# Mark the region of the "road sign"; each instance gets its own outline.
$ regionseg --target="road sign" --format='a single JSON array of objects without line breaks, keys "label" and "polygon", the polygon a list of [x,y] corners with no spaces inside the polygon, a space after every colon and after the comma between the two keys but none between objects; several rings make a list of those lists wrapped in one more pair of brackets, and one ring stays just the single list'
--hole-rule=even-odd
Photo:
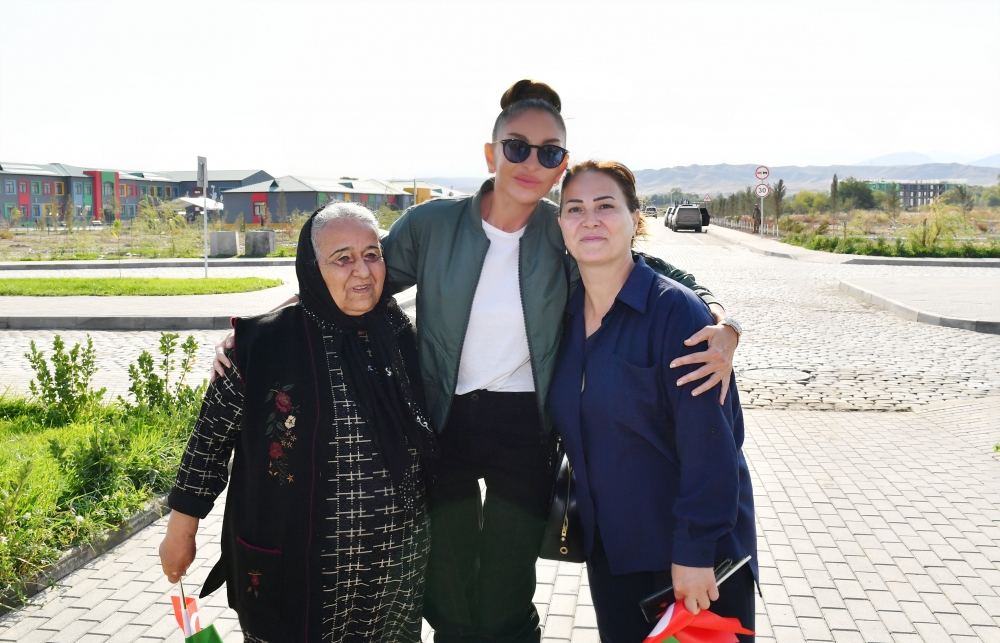
[{"label": "road sign", "polygon": [[766,184],[758,184],[755,188],[755,193],[759,198],[764,198],[768,196],[770,192],[770,187]]},{"label": "road sign", "polygon": [[758,166],[755,171],[755,175],[758,180],[763,181],[768,178],[770,174],[770,170],[765,166]]},{"label": "road sign", "polygon": [[704,202],[710,202],[712,201],[712,197],[709,195],[707,193],[703,199]]}]

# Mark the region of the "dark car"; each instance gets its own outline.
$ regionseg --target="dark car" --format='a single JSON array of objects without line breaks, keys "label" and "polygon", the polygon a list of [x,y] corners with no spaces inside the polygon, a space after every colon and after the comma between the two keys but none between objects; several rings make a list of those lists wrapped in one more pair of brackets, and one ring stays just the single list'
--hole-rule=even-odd
[{"label": "dark car", "polygon": [[669,227],[675,232],[685,228],[697,232],[701,232],[703,228],[703,217],[702,208],[697,205],[689,204],[683,204],[676,207],[671,217]]}]

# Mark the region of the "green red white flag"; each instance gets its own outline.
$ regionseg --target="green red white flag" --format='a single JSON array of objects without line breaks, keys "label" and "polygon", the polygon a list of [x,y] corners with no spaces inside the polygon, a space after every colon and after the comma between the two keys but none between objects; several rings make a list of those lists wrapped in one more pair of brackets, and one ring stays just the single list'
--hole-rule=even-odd
[{"label": "green red white flag", "polygon": [[676,602],[669,606],[643,643],[737,643],[737,634],[753,635],[753,632],[743,627],[737,618],[722,617],[708,610],[701,610],[696,616],[686,609],[682,602]]},{"label": "green red white flag", "polygon": [[180,596],[170,596],[176,620],[185,637],[185,643],[223,643],[222,639],[212,624],[206,628],[202,628],[195,598],[191,597],[184,597],[182,587]]}]

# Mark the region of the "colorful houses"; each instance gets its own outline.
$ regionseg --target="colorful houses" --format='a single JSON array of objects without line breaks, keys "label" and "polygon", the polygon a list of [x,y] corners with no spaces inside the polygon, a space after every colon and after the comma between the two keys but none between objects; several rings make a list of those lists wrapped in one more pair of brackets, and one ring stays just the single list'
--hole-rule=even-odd
[{"label": "colorful houses", "polygon": [[384,206],[396,209],[405,209],[414,203],[412,194],[380,180],[344,177],[337,179],[289,176],[285,176],[223,192],[226,222],[240,221],[257,224],[287,220],[294,212],[309,213],[329,202],[357,202],[375,211]]},{"label": "colorful houses", "polygon": [[[135,218],[140,203],[146,198],[157,202],[191,194],[195,181],[194,172],[161,172],[127,171],[77,167],[61,163],[41,164],[0,162],[0,225],[54,225],[70,223],[84,225],[96,221],[104,223]],[[218,189],[241,186],[246,181],[260,181],[271,176],[262,170],[241,171],[209,171],[208,181]]]},{"label": "colorful houses", "polygon": [[[196,171],[127,171],[79,167],[58,163],[44,164],[0,162],[0,226],[21,225],[85,225],[95,222],[109,224],[117,220],[128,221],[135,218],[144,199],[158,202],[195,195]],[[309,213],[330,201],[357,202],[375,210],[385,207],[401,210],[431,198],[461,196],[459,192],[419,181],[386,181],[348,177],[324,178],[292,176],[274,177],[263,170],[210,170],[208,174],[208,196],[223,203],[225,221],[253,223],[285,221],[295,213]]]}]

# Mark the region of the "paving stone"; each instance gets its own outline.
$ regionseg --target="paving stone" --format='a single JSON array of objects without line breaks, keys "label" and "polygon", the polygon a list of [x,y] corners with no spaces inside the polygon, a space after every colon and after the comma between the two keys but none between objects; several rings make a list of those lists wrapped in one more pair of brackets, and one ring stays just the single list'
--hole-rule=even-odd
[{"label": "paving stone", "polygon": [[[1000,337],[906,322],[839,294],[836,281],[852,274],[889,275],[899,267],[824,266],[781,261],[740,252],[741,271],[718,270],[732,257],[683,243],[670,249],[670,258],[696,274],[711,274],[710,285],[749,328],[737,354],[737,380],[746,409],[747,437],[744,449],[752,470],[757,501],[763,588],[758,641],[835,640],[916,640],[929,636],[1000,640],[1000,553],[999,462],[990,455],[1000,405],[990,390],[1000,387]],[[62,587],[35,597],[40,604],[0,620],[0,640],[44,640],[56,631],[38,628],[58,615],[82,632],[79,640],[155,640],[165,634],[155,537],[142,534],[61,582]],[[583,566],[539,562],[536,598],[545,617],[545,641],[597,641],[591,601]],[[141,350],[155,347],[158,333],[92,333],[98,346],[100,384],[117,393],[127,389],[126,367]],[[0,354],[16,356],[0,365],[0,389],[12,378],[23,385],[26,362],[19,357],[30,339],[50,345],[53,332],[0,332]],[[777,366],[776,359],[812,373],[805,385],[752,378],[753,369]],[[212,596],[201,606],[225,635],[239,636],[239,627],[221,596]],[[213,344],[224,332],[199,333],[199,370],[207,372]],[[201,524],[210,549],[218,547],[219,516],[215,514]],[[203,575],[211,561],[199,559],[193,569]],[[930,274],[927,268],[901,268],[906,274]],[[82,340],[84,333],[63,332],[69,342]],[[743,277],[748,269],[761,279],[749,284]],[[858,409],[844,414],[830,408]]]}]

